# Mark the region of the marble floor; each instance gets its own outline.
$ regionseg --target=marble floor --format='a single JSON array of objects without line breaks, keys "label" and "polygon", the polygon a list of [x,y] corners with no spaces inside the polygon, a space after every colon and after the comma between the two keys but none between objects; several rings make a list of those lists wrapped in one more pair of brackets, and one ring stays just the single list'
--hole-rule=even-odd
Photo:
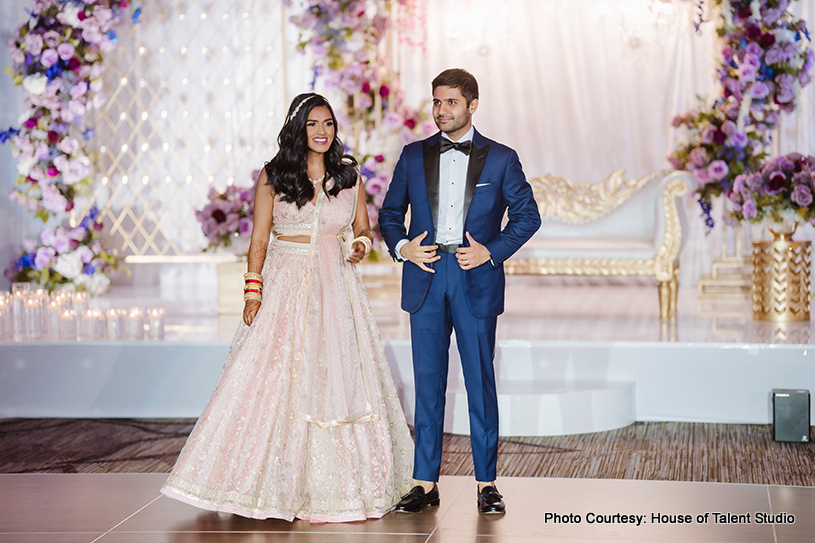
[{"label": "marble floor", "polygon": [[[645,279],[629,278],[596,283],[589,279],[528,276],[507,276],[506,310],[498,320],[498,339],[585,341],[674,341],[690,343],[761,343],[810,344],[813,322],[791,323],[772,323],[753,320],[749,300],[717,301],[699,299],[695,287],[680,288],[677,317],[669,321],[659,321],[657,286]],[[114,287],[109,294],[91,303],[103,307],[164,307],[166,312],[166,339],[171,341],[232,340],[240,315],[218,315],[215,289],[162,289],[158,287]],[[384,340],[409,339],[408,315],[399,308],[399,277],[367,276],[366,281],[373,312]]]},{"label": "marble floor", "polygon": [[302,521],[255,520],[200,510],[159,495],[165,474],[95,474],[73,475],[51,474],[0,475],[0,541],[7,543],[198,543],[315,542],[437,542],[454,543],[608,541],[664,543],[685,542],[796,543],[812,540],[815,524],[811,512],[815,503],[815,488],[760,485],[588,479],[502,478],[497,482],[507,504],[506,516],[479,515],[476,510],[474,482],[467,477],[442,477],[440,483],[441,506],[412,515],[390,513],[380,520],[337,524],[312,524]]}]

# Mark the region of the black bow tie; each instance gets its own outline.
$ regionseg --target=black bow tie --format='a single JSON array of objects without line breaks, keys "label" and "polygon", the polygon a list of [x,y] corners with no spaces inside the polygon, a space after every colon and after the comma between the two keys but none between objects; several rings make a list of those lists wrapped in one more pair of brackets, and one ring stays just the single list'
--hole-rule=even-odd
[{"label": "black bow tie", "polygon": [[458,150],[468,156],[471,150],[472,141],[454,142],[450,140],[445,138],[441,138],[441,147],[440,151],[442,154],[452,149]]}]

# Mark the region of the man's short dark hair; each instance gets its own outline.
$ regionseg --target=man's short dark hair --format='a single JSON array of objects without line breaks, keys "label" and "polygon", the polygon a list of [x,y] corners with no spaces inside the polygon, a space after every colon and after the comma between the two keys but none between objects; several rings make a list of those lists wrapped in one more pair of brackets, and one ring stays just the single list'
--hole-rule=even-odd
[{"label": "man's short dark hair", "polygon": [[446,86],[459,89],[459,90],[466,100],[468,107],[473,99],[479,99],[478,83],[473,75],[463,69],[454,68],[448,69],[440,73],[432,82],[432,88],[433,92],[438,86]]}]

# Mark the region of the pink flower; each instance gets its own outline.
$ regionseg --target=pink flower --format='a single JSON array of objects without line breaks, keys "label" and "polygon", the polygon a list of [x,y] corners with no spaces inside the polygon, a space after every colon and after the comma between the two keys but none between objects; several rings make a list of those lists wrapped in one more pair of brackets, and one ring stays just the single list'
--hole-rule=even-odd
[{"label": "pink flower", "polygon": [[60,150],[68,155],[73,155],[78,151],[79,147],[79,141],[72,137],[67,137],[60,142],[59,147]]},{"label": "pink flower", "polygon": [[40,63],[46,68],[50,67],[58,62],[59,58],[57,51],[53,49],[46,49],[43,53],[40,59]]},{"label": "pink flower", "polygon": [[82,81],[76,85],[71,88],[70,93],[73,98],[78,98],[82,96],[87,92],[88,88],[88,82]]},{"label": "pink flower", "polygon": [[50,267],[55,256],[56,252],[53,248],[49,247],[41,247],[37,250],[34,262],[34,268],[39,271],[44,269]]},{"label": "pink flower", "polygon": [[58,46],[61,37],[59,33],[53,30],[49,30],[43,34],[43,40],[46,45],[51,48]]},{"label": "pink flower", "polygon": [[385,124],[389,129],[393,130],[397,129],[402,126],[403,126],[404,120],[398,113],[389,111],[385,116],[383,120]]},{"label": "pink flower", "polygon": [[53,177],[57,177],[59,174],[59,172],[55,167],[51,166],[47,168],[46,172],[48,176]]},{"label": "pink flower", "polygon": [[705,144],[709,144],[713,143],[715,135],[718,129],[713,125],[707,125],[700,135],[701,142]]},{"label": "pink flower", "polygon": [[706,166],[709,162],[709,158],[705,149],[700,147],[694,149],[689,153],[688,158],[689,162],[694,166],[700,168]]},{"label": "pink flower", "polygon": [[771,90],[767,83],[759,81],[753,85],[751,92],[751,96],[756,99],[763,99],[769,94]]},{"label": "pink flower", "polygon": [[94,258],[94,254],[92,250],[86,245],[82,245],[76,249],[76,253],[79,255],[82,262],[87,264]]},{"label": "pink flower", "polygon": [[64,60],[68,60],[74,56],[75,50],[74,46],[68,43],[61,43],[57,48],[57,52],[60,58]]},{"label": "pink flower", "polygon": [[701,184],[706,184],[710,180],[708,172],[706,169],[701,168],[693,171],[694,175]]},{"label": "pink flower", "polygon": [[25,37],[25,41],[26,49],[31,55],[38,56],[42,52],[43,44],[43,40],[40,35],[29,32]]}]

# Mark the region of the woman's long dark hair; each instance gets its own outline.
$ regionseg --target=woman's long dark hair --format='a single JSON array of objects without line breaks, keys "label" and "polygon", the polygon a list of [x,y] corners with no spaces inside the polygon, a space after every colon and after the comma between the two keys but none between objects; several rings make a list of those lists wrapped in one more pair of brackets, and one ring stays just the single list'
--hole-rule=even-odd
[{"label": "woman's long dark hair", "polygon": [[[357,180],[356,161],[352,156],[344,153],[344,146],[339,137],[336,117],[330,103],[322,96],[315,93],[303,93],[294,98],[290,106],[285,122],[278,137],[279,150],[272,160],[264,165],[269,184],[284,202],[296,203],[299,209],[314,198],[314,186],[309,180],[307,169],[308,144],[306,124],[310,112],[314,107],[326,106],[331,114],[335,129],[334,139],[329,149],[324,155],[326,177],[323,183],[323,190],[329,196],[336,196],[341,190],[355,186]],[[333,183],[329,183],[327,179],[333,179]]]}]

